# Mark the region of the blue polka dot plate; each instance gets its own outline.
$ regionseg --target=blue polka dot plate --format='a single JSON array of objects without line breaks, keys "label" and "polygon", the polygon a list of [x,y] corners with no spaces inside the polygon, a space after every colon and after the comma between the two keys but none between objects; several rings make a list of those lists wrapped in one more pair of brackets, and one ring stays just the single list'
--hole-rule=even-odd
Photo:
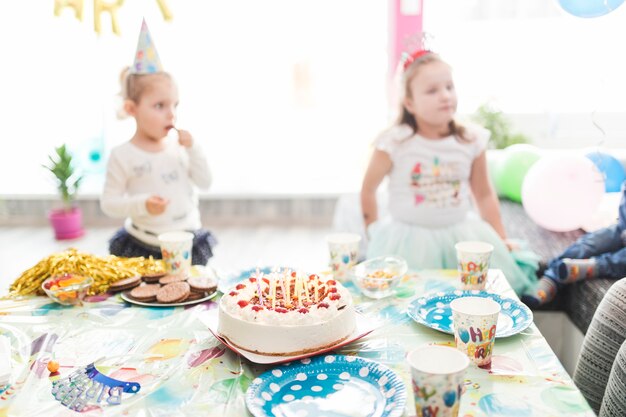
[{"label": "blue polka dot plate", "polygon": [[497,338],[512,336],[526,329],[533,321],[533,315],[530,309],[524,304],[512,298],[504,298],[496,294],[477,290],[467,291],[456,290],[451,292],[440,292],[413,300],[408,307],[407,313],[415,321],[430,328],[447,333],[453,334],[452,312],[450,308],[450,302],[457,298],[465,296],[486,297],[492,299],[500,304],[501,310],[498,320],[496,334]]},{"label": "blue polka dot plate", "polygon": [[253,380],[246,393],[246,404],[250,412],[256,417],[275,417],[297,416],[306,417],[325,416],[329,417],[350,416],[385,417],[397,417],[403,415],[406,399],[406,388],[400,377],[388,367],[373,361],[353,356],[335,355],[322,355],[293,362],[266,372]]}]

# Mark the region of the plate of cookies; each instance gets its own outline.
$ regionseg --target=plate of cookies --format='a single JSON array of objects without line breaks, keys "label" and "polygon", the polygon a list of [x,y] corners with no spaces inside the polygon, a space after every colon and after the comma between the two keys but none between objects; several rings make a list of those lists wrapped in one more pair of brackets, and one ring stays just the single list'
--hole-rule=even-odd
[{"label": "plate of cookies", "polygon": [[132,277],[115,282],[110,286],[109,291],[119,292],[122,299],[127,302],[145,307],[170,307],[191,305],[203,302],[217,296],[217,276],[211,268],[196,265],[186,274],[175,274],[163,273]]}]

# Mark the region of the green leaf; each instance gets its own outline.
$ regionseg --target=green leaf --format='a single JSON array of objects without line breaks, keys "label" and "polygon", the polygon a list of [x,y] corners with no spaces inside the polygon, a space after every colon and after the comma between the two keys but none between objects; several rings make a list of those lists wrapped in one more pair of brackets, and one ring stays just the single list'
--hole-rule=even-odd
[{"label": "green leaf", "polygon": [[76,173],[76,169],[73,165],[72,155],[67,149],[66,145],[64,144],[55,148],[54,153],[48,155],[49,165],[41,165],[53,174],[57,182],[57,186],[62,200],[69,209],[80,187],[83,176]]},{"label": "green leaf", "polygon": [[529,143],[529,138],[521,133],[511,133],[511,124],[502,111],[498,110],[487,102],[479,107],[472,117],[473,120],[480,124],[491,132],[490,145],[497,149],[503,149],[513,144],[520,143]]}]

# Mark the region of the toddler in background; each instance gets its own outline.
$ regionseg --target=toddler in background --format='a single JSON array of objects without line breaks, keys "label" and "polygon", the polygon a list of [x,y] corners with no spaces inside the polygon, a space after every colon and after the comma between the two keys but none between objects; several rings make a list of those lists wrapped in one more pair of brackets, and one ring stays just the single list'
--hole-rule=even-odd
[{"label": "toddler in background", "polygon": [[551,301],[554,299],[559,289],[564,285],[586,279],[593,279],[599,277],[616,279],[626,277],[626,181],[622,186],[622,196],[619,207],[618,222],[614,225],[584,235],[566,249],[561,255],[550,261],[544,275],[540,280],[534,293],[524,296],[523,300],[526,304],[535,307]]},{"label": "toddler in background", "polygon": [[[362,184],[361,203],[364,220],[369,233],[368,258],[390,254],[403,256],[412,269],[457,269],[455,244],[460,241],[486,241],[494,246],[490,267],[501,269],[515,291],[520,295],[534,287],[537,264],[530,268],[521,269],[507,248],[505,231],[501,219],[498,199],[488,179],[486,152],[489,132],[482,127],[461,125],[454,118],[457,106],[457,97],[450,66],[432,51],[419,50],[405,58],[402,64],[402,84],[401,113],[395,125],[379,136]],[[385,176],[389,177],[388,187],[390,219],[378,219],[376,192]],[[472,213],[472,199],[481,216]]]},{"label": "toddler in background", "polygon": [[[201,228],[198,196],[195,187],[208,188],[212,180],[206,159],[200,147],[189,132],[175,127],[178,98],[177,88],[171,76],[163,70],[145,21],[142,26],[133,67],[123,73],[121,79],[124,111],[136,120],[136,132],[130,140],[114,148],[109,157],[104,188],[100,203],[103,212],[112,217],[126,218],[124,225],[111,239],[109,249],[111,254],[125,257],[150,256],[162,258],[157,235],[171,231],[191,231],[194,235],[192,257],[192,264],[205,265],[212,254],[212,248],[216,242],[211,233]],[[168,137],[168,132],[173,129],[178,132],[178,140]]]}]

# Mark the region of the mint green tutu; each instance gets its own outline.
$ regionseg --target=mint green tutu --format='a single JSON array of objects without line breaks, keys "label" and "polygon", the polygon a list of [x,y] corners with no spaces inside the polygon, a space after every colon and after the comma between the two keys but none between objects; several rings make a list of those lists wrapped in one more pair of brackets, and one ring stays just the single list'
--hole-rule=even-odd
[{"label": "mint green tutu", "polygon": [[464,221],[445,227],[431,228],[403,223],[389,219],[377,221],[369,226],[368,231],[370,237],[367,252],[367,258],[392,254],[402,256],[407,262],[410,269],[418,271],[422,269],[457,269],[457,264],[455,244],[461,241],[482,241],[490,243],[495,247],[491,259],[489,267],[502,270],[508,281],[517,294],[521,295],[535,287],[539,256],[527,250],[519,250],[511,253],[505,244],[492,227],[474,214],[470,213]]}]

